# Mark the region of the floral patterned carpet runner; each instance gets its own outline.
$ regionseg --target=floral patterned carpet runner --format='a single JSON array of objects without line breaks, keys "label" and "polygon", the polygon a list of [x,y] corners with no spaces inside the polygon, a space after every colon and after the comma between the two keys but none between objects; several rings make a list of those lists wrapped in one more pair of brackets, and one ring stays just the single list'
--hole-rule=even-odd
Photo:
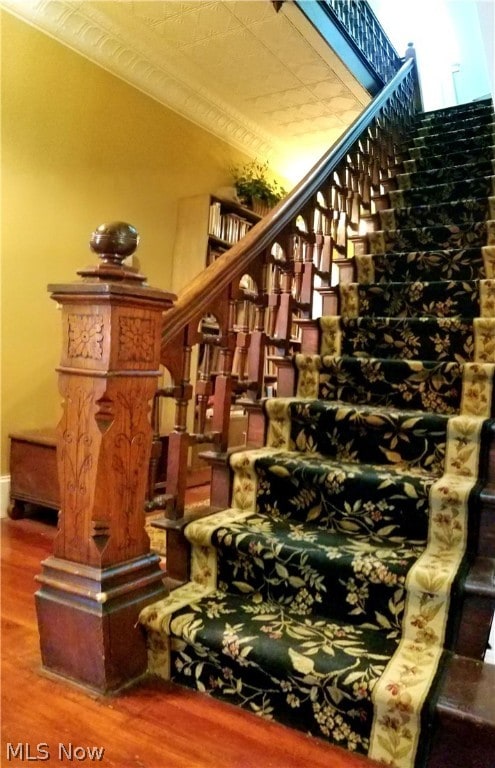
[{"label": "floral patterned carpet runner", "polygon": [[233,454],[231,461],[234,478],[232,508],[189,524],[185,532],[192,545],[192,581],[143,611],[141,621],[148,631],[151,671],[398,768],[424,766],[438,679],[454,633],[453,618],[469,556],[470,532],[476,521],[481,449],[494,402],[495,334],[494,126],[492,104],[483,102],[421,116],[397,190],[390,193],[391,209],[380,213],[382,229],[370,235],[370,254],[356,258],[356,282],[341,285],[340,316],[322,318],[320,355],[297,355],[298,397],[267,400],[268,437],[265,448]]}]

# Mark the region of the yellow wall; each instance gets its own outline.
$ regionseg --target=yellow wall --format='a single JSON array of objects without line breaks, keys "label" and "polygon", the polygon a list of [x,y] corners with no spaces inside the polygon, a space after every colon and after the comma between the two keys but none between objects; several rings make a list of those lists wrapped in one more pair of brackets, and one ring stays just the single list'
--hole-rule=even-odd
[{"label": "yellow wall", "polygon": [[8,473],[8,432],[57,424],[60,412],[55,370],[60,354],[60,317],[46,290],[47,284],[76,280],[76,270],[96,261],[87,244],[91,233],[99,223],[120,219],[132,223],[141,234],[138,263],[152,285],[170,289],[172,252],[178,198],[211,191],[229,182],[229,166],[247,159],[224,143],[52,39],[5,12],[0,12],[1,32],[2,98],[2,459],[0,474]]}]

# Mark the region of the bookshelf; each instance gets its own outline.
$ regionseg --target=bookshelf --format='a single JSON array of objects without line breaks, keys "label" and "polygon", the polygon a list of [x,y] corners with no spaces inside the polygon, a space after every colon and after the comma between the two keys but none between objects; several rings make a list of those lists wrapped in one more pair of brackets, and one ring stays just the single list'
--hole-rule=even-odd
[{"label": "bookshelf", "polygon": [[176,235],[173,252],[172,290],[176,292],[181,290],[190,280],[247,233],[260,219],[259,215],[232,200],[223,199],[214,195],[205,194],[182,199],[178,205]]}]

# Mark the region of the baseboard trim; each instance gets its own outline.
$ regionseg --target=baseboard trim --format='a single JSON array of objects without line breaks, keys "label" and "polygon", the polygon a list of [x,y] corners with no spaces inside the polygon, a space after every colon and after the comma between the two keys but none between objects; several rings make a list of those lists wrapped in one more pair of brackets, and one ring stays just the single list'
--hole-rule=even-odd
[{"label": "baseboard trim", "polygon": [[7,512],[10,500],[10,475],[0,476],[0,519],[8,516]]}]

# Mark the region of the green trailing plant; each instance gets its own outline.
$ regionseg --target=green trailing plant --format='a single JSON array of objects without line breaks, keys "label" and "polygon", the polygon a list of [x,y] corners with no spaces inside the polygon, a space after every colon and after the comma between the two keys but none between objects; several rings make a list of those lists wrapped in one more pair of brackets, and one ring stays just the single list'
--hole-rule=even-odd
[{"label": "green trailing plant", "polygon": [[276,181],[268,178],[269,170],[268,162],[262,162],[257,160],[253,160],[242,166],[236,166],[232,168],[233,179],[237,194],[241,202],[246,205],[251,206],[254,200],[261,200],[270,207],[274,206],[286,193],[285,189]]}]

